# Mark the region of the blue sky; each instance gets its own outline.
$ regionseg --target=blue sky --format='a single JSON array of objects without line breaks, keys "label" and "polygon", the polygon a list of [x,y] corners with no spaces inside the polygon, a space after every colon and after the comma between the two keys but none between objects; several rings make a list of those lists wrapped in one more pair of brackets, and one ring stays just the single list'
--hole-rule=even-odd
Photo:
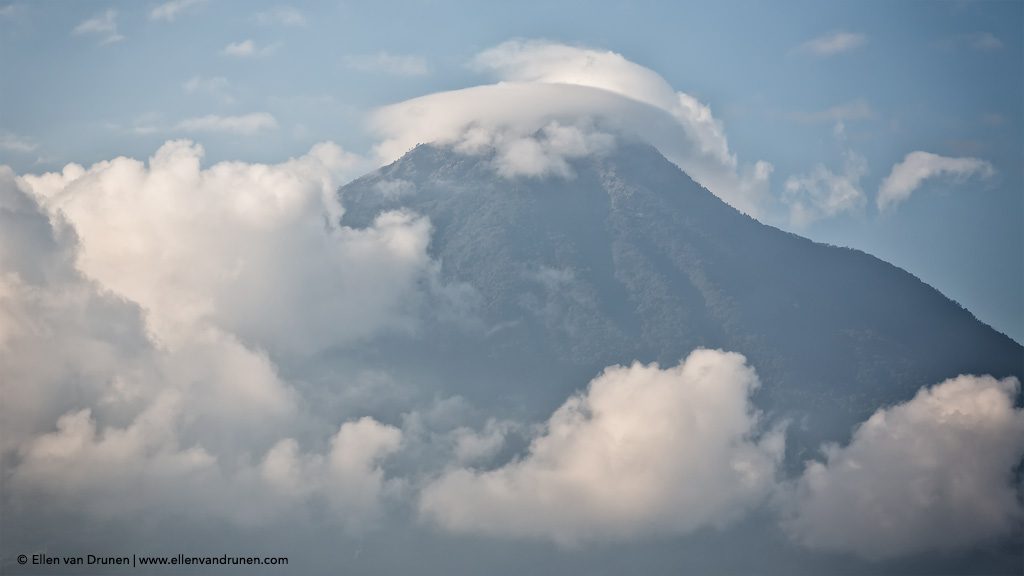
[{"label": "blue sky", "polygon": [[[122,155],[147,159],[167,139],[187,137],[206,147],[205,163],[228,159],[273,163],[305,153],[316,142],[329,140],[356,154],[369,154],[378,137],[366,128],[369,115],[375,108],[432,93],[491,83],[495,76],[468,65],[479,53],[514,38],[541,39],[614,52],[661,75],[669,85],[709,106],[741,164],[764,160],[774,165],[768,187],[775,206],[762,219],[816,240],[863,249],[912,272],[1019,342],[1024,340],[1024,177],[1024,2],[726,2],[691,4],[676,2],[550,2],[486,4],[478,2],[206,2],[32,2],[0,4],[0,162],[23,174],[58,170],[69,161],[87,165]],[[853,207],[804,221],[792,218],[785,201],[788,184],[851,185],[862,200]],[[907,200],[880,210],[875,199],[887,176],[913,151],[941,156],[947,168],[915,183]]]}]

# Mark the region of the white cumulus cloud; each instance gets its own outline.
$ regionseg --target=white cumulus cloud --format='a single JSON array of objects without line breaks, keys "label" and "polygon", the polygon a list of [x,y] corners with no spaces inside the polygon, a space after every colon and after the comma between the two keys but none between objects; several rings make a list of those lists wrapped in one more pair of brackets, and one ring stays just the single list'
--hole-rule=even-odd
[{"label": "white cumulus cloud", "polygon": [[76,264],[84,273],[120,295],[140,304],[165,338],[180,334],[180,330],[201,321],[211,321],[221,328],[272,349],[303,349],[347,343],[387,326],[406,326],[403,312],[412,301],[408,294],[428,266],[429,223],[408,213],[383,213],[369,229],[350,229],[336,224],[342,210],[334,194],[339,180],[360,170],[362,160],[329,143],[314,146],[308,154],[274,166],[227,161],[202,169],[202,148],[187,141],[170,141],[146,163],[124,157],[85,168],[70,164],[63,172],[23,178],[44,207],[69,219],[82,243]]},{"label": "white cumulus cloud", "polygon": [[365,523],[376,519],[378,502],[397,487],[396,480],[386,480],[378,462],[398,450],[402,440],[402,431],[392,426],[386,426],[367,416],[356,421],[344,423],[330,441],[329,449],[325,454],[303,453],[294,439],[283,439],[267,453],[260,465],[260,475],[265,482],[288,500],[307,500],[314,497],[325,498],[339,515],[354,523]]},{"label": "white cumulus cloud", "polygon": [[337,425],[333,415],[314,412],[278,368],[277,358],[305,358],[323,347],[341,346],[390,328],[407,329],[423,275],[436,271],[426,254],[430,223],[407,213],[386,213],[364,230],[340,227],[336,185],[362,169],[362,160],[329,143],[317,145],[308,154],[276,165],[223,162],[203,169],[201,148],[185,140],[166,143],[147,163],[121,157],[85,168],[71,163],[58,173],[19,176],[0,166],[0,397],[0,463],[5,471],[4,506],[13,514],[30,515],[34,503],[109,518],[182,509],[195,518],[211,515],[238,522],[264,521],[315,501],[294,499],[280,455],[292,442],[316,440],[325,425],[336,426],[330,453],[297,453],[295,460],[318,498],[329,498],[342,524],[355,528],[376,516],[377,506],[393,486],[378,464],[402,441],[397,430],[366,417]]},{"label": "white cumulus cloud", "polygon": [[1023,512],[1012,472],[1024,456],[1024,412],[1013,405],[1021,387],[1015,378],[1000,380],[990,377],[961,376],[920,391],[911,401],[878,411],[856,429],[848,446],[827,446],[825,462],[811,461],[791,494],[793,511],[784,524],[793,539],[811,548],[854,553],[875,560],[932,551],[941,553],[966,549],[1018,531]]},{"label": "white cumulus cloud", "polygon": [[568,546],[588,541],[622,540],[652,533],[684,534],[705,526],[723,526],[763,500],[772,489],[783,450],[782,432],[758,433],[758,415],[748,400],[759,378],[740,354],[698,349],[677,366],[663,370],[656,364],[609,367],[589,384],[587,390],[572,397],[555,412],[533,440],[526,455],[499,468],[485,471],[463,468],[450,469],[423,490],[419,505],[421,514],[451,531],[500,536],[548,539]]},{"label": "white cumulus cloud", "polygon": [[991,177],[995,171],[990,163],[981,159],[966,157],[948,157],[922,151],[910,152],[900,163],[894,165],[890,173],[882,182],[877,197],[877,205],[880,210],[885,210],[905,201],[928,179],[943,177],[950,177],[962,180],[975,175],[985,178]]}]

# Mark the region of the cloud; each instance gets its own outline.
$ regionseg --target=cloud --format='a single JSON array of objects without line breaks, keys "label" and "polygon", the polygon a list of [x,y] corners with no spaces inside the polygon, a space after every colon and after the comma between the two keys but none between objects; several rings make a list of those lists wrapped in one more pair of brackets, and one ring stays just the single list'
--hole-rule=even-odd
[{"label": "cloud", "polygon": [[5,372],[0,391],[4,398],[0,458],[6,458],[12,449],[31,455],[33,438],[51,428],[62,414],[80,424],[72,428],[85,431],[84,423],[97,420],[129,422],[157,409],[163,421],[176,421],[172,414],[187,414],[191,431],[208,437],[211,448],[224,448],[217,441],[227,429],[258,440],[262,426],[271,427],[289,418],[295,412],[294,393],[278,376],[266,356],[241,344],[235,337],[207,323],[196,322],[181,328],[188,336],[175,340],[157,323],[148,323],[146,309],[106,289],[77,269],[82,250],[77,233],[60,211],[46,216],[32,197],[34,184],[15,177],[8,169],[0,170],[0,240],[11,249],[0,251],[0,360]]},{"label": "cloud", "polygon": [[243,41],[230,43],[222,50],[223,54],[234,57],[241,58],[264,57],[272,54],[280,47],[280,43],[275,43],[260,47],[252,39],[247,39]]},{"label": "cloud", "polygon": [[1002,49],[1004,46],[1003,42],[993,34],[989,32],[980,32],[970,36],[969,41],[970,47],[975,50],[988,52]]},{"label": "cloud", "polygon": [[182,120],[174,127],[178,130],[189,132],[214,132],[249,135],[262,131],[276,129],[278,124],[275,118],[269,113],[262,112],[235,116],[209,115]]},{"label": "cloud", "polygon": [[791,177],[786,180],[783,201],[790,206],[790,221],[794,226],[803,227],[817,220],[834,217],[843,213],[857,211],[865,205],[865,195],[860,187],[859,180],[866,172],[866,164],[863,157],[847,150],[844,170],[842,174],[836,174],[822,164],[818,164],[810,173]]},{"label": "cloud", "polygon": [[208,94],[226,103],[233,103],[235,99],[230,92],[230,82],[224,77],[217,76],[213,77],[194,76],[182,84],[182,88],[186,94]]},{"label": "cloud", "polygon": [[458,465],[471,465],[490,462],[505,445],[507,435],[518,427],[515,423],[508,421],[501,421],[491,418],[485,424],[483,431],[478,432],[466,427],[460,427],[453,431],[454,445],[454,456]]},{"label": "cloud", "polygon": [[995,171],[991,164],[983,160],[967,157],[960,158],[943,156],[921,151],[915,151],[906,155],[902,162],[894,165],[890,173],[881,184],[877,198],[877,205],[880,210],[886,210],[908,199],[921,185],[926,180],[941,177],[951,177],[962,180],[975,175],[985,178],[991,177]]},{"label": "cloud", "polygon": [[185,505],[190,494],[179,487],[212,470],[217,460],[201,447],[179,448],[174,430],[180,408],[175,394],[164,394],[148,407],[128,427],[99,430],[89,408],[60,416],[55,431],[37,437],[22,449],[22,461],[15,470],[11,481],[20,493],[77,502],[99,517],[114,517],[155,507]]},{"label": "cloud", "polygon": [[420,513],[450,531],[498,536],[549,539],[567,546],[589,541],[621,540],[656,533],[684,534],[705,526],[722,527],[762,501],[771,491],[784,446],[781,431],[758,435],[758,414],[748,401],[759,380],[740,354],[698,349],[676,367],[662,370],[655,364],[610,367],[590,383],[586,391],[571,397],[550,417],[524,457],[485,472],[468,468],[450,469],[423,490],[419,504]]},{"label": "cloud", "polygon": [[919,392],[911,401],[878,411],[856,429],[850,442],[846,447],[828,446],[825,450],[826,462],[809,462],[792,495],[794,510],[784,524],[790,535],[801,544],[815,549],[850,552],[875,560],[934,551],[944,553],[962,550],[1014,533],[1024,516],[1012,474],[1024,455],[1024,411],[1014,407],[1020,388],[1016,378],[997,380],[991,377],[960,376]]},{"label": "cloud", "polygon": [[[32,199],[27,188],[8,167],[0,166],[0,365],[4,366],[4,378],[0,380],[3,416],[0,425],[0,458],[40,430],[39,420],[50,426],[69,406],[63,404],[73,391],[100,396],[113,366],[120,366],[124,373],[143,372],[137,365],[148,363],[137,342],[145,340],[137,308],[106,296],[80,277],[73,267],[77,239],[63,226],[54,226]],[[77,366],[78,374],[72,374],[67,366]]]},{"label": "cloud", "polygon": [[4,19],[13,18],[19,14],[22,10],[22,6],[15,4],[8,4],[0,7],[0,19]]},{"label": "cloud", "polygon": [[[381,374],[351,374],[335,365],[317,365],[319,355],[415,326],[417,311],[428,306],[436,263],[429,259],[430,222],[407,212],[387,212],[365,229],[340,227],[336,184],[362,171],[369,163],[327,142],[277,165],[225,161],[203,168],[201,146],[172,140],[145,162],[119,157],[87,168],[70,163],[61,172],[20,176],[0,166],[0,398],[0,443],[5,521],[23,527],[37,521],[52,535],[54,514],[65,512],[137,528],[142,517],[194,527],[209,521],[284,529],[295,525],[363,530],[386,518],[391,505],[412,499],[421,518],[452,532],[547,540],[569,545],[681,534],[734,522],[774,492],[785,442],[779,429],[768,431],[751,401],[758,377],[739,354],[699,349],[674,368],[638,364],[608,368],[537,428],[471,411],[464,400],[450,398],[405,414],[401,428],[364,415],[359,406],[416,387]],[[1007,472],[1021,459],[1021,411],[1012,407],[1018,384],[985,377],[962,377],[921,392],[912,402],[881,411],[859,429],[847,448],[829,448],[828,458],[785,489],[785,528],[794,539],[812,548],[886,557],[922,550],[967,548],[1000,535],[1021,516]],[[564,289],[571,275],[548,267],[537,274],[552,289]],[[522,436],[529,444],[520,457],[507,461]],[[294,374],[296,364],[316,373],[309,379]],[[899,510],[895,526],[877,513]],[[395,194],[417,193],[395,180]],[[897,530],[881,546],[871,539]]]},{"label": "cloud", "polygon": [[338,515],[352,524],[359,525],[375,520],[378,512],[377,503],[390,492],[398,489],[397,482],[385,480],[383,471],[378,464],[385,457],[397,451],[402,441],[402,431],[392,426],[386,426],[367,416],[356,421],[344,423],[330,441],[329,451],[325,454],[303,454],[294,439],[285,439],[276,444],[266,455],[260,466],[260,474],[263,480],[280,494],[291,500],[308,500],[315,497],[324,498]]},{"label": "cloud", "polygon": [[613,136],[595,129],[591,126],[567,126],[554,120],[531,136],[524,136],[511,131],[470,130],[465,139],[456,146],[457,151],[476,155],[492,148],[496,152],[492,163],[499,175],[509,178],[520,176],[541,177],[552,175],[569,178],[575,175],[567,160],[590,155],[607,153],[613,148],[615,140]]},{"label": "cloud", "polygon": [[949,36],[935,43],[935,46],[943,50],[970,51],[986,53],[990,53],[997,52],[1005,48],[1005,43],[997,36],[991,32],[985,31],[979,31],[977,32],[961,34]]},{"label": "cloud", "polygon": [[385,52],[380,52],[373,54],[349,55],[344,58],[344,64],[351,69],[366,72],[375,72],[399,76],[422,76],[429,73],[429,68],[426,61],[423,57],[414,55],[396,55]]},{"label": "cloud", "polygon": [[118,32],[117,23],[117,10],[109,9],[103,13],[80,23],[73,29],[72,33],[76,35],[90,35],[99,37],[99,45],[105,45],[122,41],[125,37]]},{"label": "cloud", "polygon": [[291,6],[280,6],[270,10],[259,12],[254,15],[255,20],[262,25],[276,24],[286,26],[306,26],[307,20],[301,11]]},{"label": "cloud", "polygon": [[[609,132],[649,142],[714,193],[736,207],[753,214],[759,213],[767,199],[767,186],[772,167],[764,161],[741,167],[729,148],[722,125],[707,106],[689,94],[676,91],[654,72],[627,60],[619,54],[539,41],[512,41],[483,52],[474,61],[475,68],[498,75],[502,82],[424,96],[379,109],[371,120],[371,129],[383,139],[375,148],[382,162],[389,162],[419,143],[438,142],[455,145],[463,151],[480,153],[502,143],[544,136],[544,129],[553,123],[604,140]],[[543,163],[558,166],[562,157],[539,154],[543,141],[535,145],[519,144],[519,157],[547,158]]]},{"label": "cloud", "polygon": [[851,51],[861,46],[866,43],[867,38],[864,34],[840,31],[817,37],[801,44],[796,51],[811,54],[818,57],[828,57]]},{"label": "cloud", "polygon": [[693,139],[702,151],[725,165],[735,166],[736,160],[729,150],[722,125],[712,115],[710,109],[688,94],[677,92],[657,73],[627,60],[619,54],[543,42],[521,42],[511,41],[483,52],[476,57],[475,64],[478,68],[496,73],[504,80],[514,82],[553,84],[568,84],[601,89],[667,111],[693,135]]},{"label": "cloud", "polygon": [[173,22],[179,15],[192,8],[204,4],[207,0],[171,0],[153,7],[149,14],[149,19],[155,21],[160,21]]},{"label": "cloud", "polygon": [[[867,164],[865,158],[849,148],[843,150],[844,165],[842,173],[838,174],[820,163],[808,174],[790,176],[786,181],[782,201],[789,206],[790,222],[797,227],[803,227],[817,220],[834,217],[843,213],[855,212],[863,208],[866,202],[866,196],[860,187],[860,181],[867,171]],[[835,125],[834,134],[838,141],[845,145],[846,140],[844,123],[840,122]]]},{"label": "cloud", "polygon": [[[385,477],[379,463],[401,445],[399,431],[370,418],[346,419],[339,428],[337,413],[316,411],[280,371],[278,361],[304,364],[322,348],[344,346],[389,330],[409,330],[428,274],[437,273],[426,252],[430,228],[427,220],[402,212],[384,213],[367,229],[340,227],[336,185],[364,169],[364,160],[327,143],[314,146],[308,154],[276,165],[225,162],[201,168],[202,148],[186,141],[171,141],[145,163],[121,157],[85,168],[71,163],[60,172],[17,177],[8,167],[0,167],[0,363],[5,369],[0,384],[0,458],[6,477],[3,494],[5,510],[25,520],[41,507],[122,520],[141,513],[182,511],[190,518],[214,517],[244,524],[276,521],[329,500],[338,523],[355,530],[377,517],[378,506],[397,485]],[[297,469],[309,496],[297,495],[286,481]],[[334,426],[327,452],[317,451],[324,426]],[[346,385],[337,371],[330,371],[332,388],[343,394]]]},{"label": "cloud", "polygon": [[994,127],[999,127],[1004,126],[1007,122],[1007,118],[1001,114],[995,113],[987,113],[982,115],[981,120],[984,124]]},{"label": "cloud", "polygon": [[273,350],[302,350],[351,342],[387,326],[405,327],[404,311],[414,303],[411,292],[428,265],[429,222],[405,212],[381,214],[370,229],[353,229],[336,225],[342,210],[333,194],[341,177],[362,170],[362,160],[329,143],[315,145],[307,155],[276,165],[225,162],[201,169],[202,148],[187,141],[171,141],[162,146],[147,164],[123,157],[85,169],[71,164],[63,173],[24,177],[43,207],[66,216],[82,242],[77,267],[112,291],[142,305],[164,339],[201,320]]},{"label": "cloud", "polygon": [[852,101],[833,106],[826,109],[812,112],[795,112],[788,115],[795,120],[807,123],[830,122],[842,122],[854,120],[863,120],[872,118],[875,115],[873,110],[866,100],[862,99],[857,99]]},{"label": "cloud", "polygon": [[0,150],[17,153],[28,153],[37,149],[38,145],[31,140],[10,132],[0,132]]},{"label": "cloud", "polygon": [[[164,122],[160,114],[146,114],[136,118],[131,127],[124,127],[116,124],[110,125],[115,129],[125,130],[135,134],[145,135],[159,133],[182,133],[231,134],[245,136],[278,129],[279,125],[275,117],[267,111],[237,115],[221,115],[213,114],[183,119],[175,123]],[[235,100],[229,89],[230,85],[226,79],[221,77],[207,78],[196,76],[183,83],[182,89],[187,95],[207,94],[216,98],[227,104],[233,103]]]}]

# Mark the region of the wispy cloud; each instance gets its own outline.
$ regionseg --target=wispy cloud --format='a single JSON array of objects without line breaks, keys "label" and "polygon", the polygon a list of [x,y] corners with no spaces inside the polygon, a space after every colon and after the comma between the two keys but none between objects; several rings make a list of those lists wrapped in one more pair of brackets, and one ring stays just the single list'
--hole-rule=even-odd
[{"label": "wispy cloud", "polygon": [[1004,45],[1000,39],[990,32],[980,32],[969,36],[969,46],[973,49],[979,51],[992,51],[1002,49]]},{"label": "wispy cloud", "polygon": [[149,12],[149,20],[172,22],[182,13],[190,8],[204,4],[207,0],[170,0],[155,7]]},{"label": "wispy cloud", "polygon": [[827,57],[850,51],[859,47],[866,43],[867,39],[866,35],[859,33],[854,33],[843,31],[836,31],[810,40],[797,47],[797,51],[814,55],[820,57]]},{"label": "wispy cloud", "polygon": [[996,113],[987,113],[982,116],[982,122],[987,125],[996,127],[1005,125],[1007,121],[1006,117],[1000,114]]},{"label": "wispy cloud", "polygon": [[264,112],[241,115],[232,116],[208,115],[186,119],[176,124],[176,129],[188,132],[213,132],[249,135],[265,130],[278,128],[277,120],[271,114]]},{"label": "wispy cloud", "polygon": [[939,40],[934,43],[935,48],[945,51],[969,51],[985,53],[991,53],[999,51],[1005,48],[1004,42],[992,32],[984,31],[977,31],[970,33],[965,33],[948,36]]},{"label": "wispy cloud", "polygon": [[846,145],[845,125],[840,121],[835,125],[833,132],[835,139],[843,148],[843,167],[841,172],[835,172],[822,164],[818,164],[810,173],[790,176],[786,182],[782,200],[789,208],[791,224],[799,228],[804,227],[815,221],[861,210],[866,202],[866,197],[859,182],[867,172],[867,163],[865,158]]},{"label": "wispy cloud", "polygon": [[377,72],[387,74],[405,76],[422,76],[429,72],[428,64],[424,58],[414,55],[397,55],[382,51],[374,54],[349,55],[344,58],[344,63],[348,68],[365,72]]},{"label": "wispy cloud", "polygon": [[949,177],[963,179],[976,175],[986,178],[991,177],[995,172],[993,167],[989,162],[975,158],[967,157],[962,158],[941,156],[936,154],[920,151],[915,151],[907,155],[902,162],[894,165],[890,173],[882,182],[877,199],[879,209],[884,210],[907,200],[916,189],[926,180],[938,177]]},{"label": "wispy cloud", "polygon": [[26,138],[10,132],[0,132],[0,149],[9,152],[28,153],[37,149],[38,145]]},{"label": "wispy cloud", "polygon": [[306,25],[307,21],[302,12],[291,6],[280,6],[270,10],[259,12],[254,15],[255,20],[260,24],[265,25],[302,26]]},{"label": "wispy cloud", "polygon": [[109,9],[103,13],[80,23],[71,31],[75,35],[87,35],[98,37],[100,45],[105,45],[122,41],[125,37],[118,32],[117,23],[117,10]]},{"label": "wispy cloud", "polygon": [[261,47],[251,39],[247,39],[240,42],[229,43],[223,50],[222,53],[229,56],[243,58],[260,57],[270,55],[280,47],[279,42]]},{"label": "wispy cloud", "polygon": [[213,96],[226,103],[231,103],[235,100],[230,91],[230,83],[226,78],[218,76],[216,77],[210,77],[194,76],[182,84],[182,88],[185,93],[190,95],[201,94],[207,94]]}]

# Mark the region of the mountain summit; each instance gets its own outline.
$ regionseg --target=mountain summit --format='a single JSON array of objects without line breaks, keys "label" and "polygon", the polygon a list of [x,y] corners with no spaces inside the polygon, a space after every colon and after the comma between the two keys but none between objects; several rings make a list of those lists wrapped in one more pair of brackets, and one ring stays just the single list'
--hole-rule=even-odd
[{"label": "mountain summit", "polygon": [[406,209],[429,217],[434,229],[430,252],[441,264],[442,282],[472,287],[478,329],[438,328],[409,346],[407,371],[432,374],[438,385],[487,405],[495,397],[529,405],[530,398],[560,399],[606,365],[643,361],[672,365],[698,346],[744,353],[761,377],[758,406],[795,424],[790,433],[802,451],[822,441],[840,440],[880,406],[909,399],[920,388],[963,373],[1024,377],[1022,347],[906,271],[857,250],[820,244],[760,223],[728,206],[648,145],[620,142],[611,152],[570,160],[571,174],[564,176],[502,178],[496,174],[493,157],[464,155],[442,145],[420,145],[399,160],[341,188],[344,224],[362,228],[385,210]]}]

